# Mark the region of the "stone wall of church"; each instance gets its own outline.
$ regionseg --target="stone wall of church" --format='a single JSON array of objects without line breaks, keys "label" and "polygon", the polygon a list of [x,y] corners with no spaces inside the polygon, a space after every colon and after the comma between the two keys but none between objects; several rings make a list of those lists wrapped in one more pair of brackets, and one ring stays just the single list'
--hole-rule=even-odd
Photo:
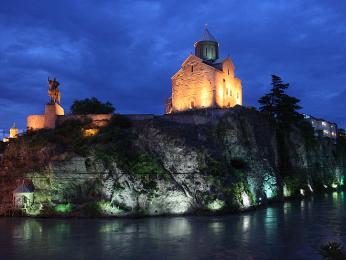
[{"label": "stone wall of church", "polygon": [[175,112],[182,111],[195,108],[205,108],[213,106],[214,100],[213,96],[214,80],[215,69],[214,68],[203,63],[202,60],[197,57],[191,55],[184,63],[181,68],[172,78],[172,111]]},{"label": "stone wall of church", "polygon": [[241,83],[240,79],[236,78],[234,71],[234,66],[228,58],[223,64],[223,71],[216,71],[215,81],[216,91],[216,103],[218,107],[223,108],[227,108],[232,107],[236,105],[242,105],[242,90]]},{"label": "stone wall of church", "polygon": [[191,55],[183,64],[181,68],[172,78],[172,113],[192,109],[206,108],[211,107],[228,108],[233,107],[236,105],[242,105],[242,91],[241,80],[235,77],[234,66],[230,59],[225,60],[222,65],[222,71],[203,63],[203,61],[197,57]]}]

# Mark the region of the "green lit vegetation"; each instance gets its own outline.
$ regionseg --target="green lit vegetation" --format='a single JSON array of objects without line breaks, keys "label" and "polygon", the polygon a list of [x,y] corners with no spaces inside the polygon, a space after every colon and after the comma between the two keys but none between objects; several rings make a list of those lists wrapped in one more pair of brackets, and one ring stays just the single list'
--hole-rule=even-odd
[{"label": "green lit vegetation", "polygon": [[54,212],[61,214],[66,214],[71,213],[73,208],[71,203],[66,203],[68,204],[59,204],[55,206],[54,207]]},{"label": "green lit vegetation", "polygon": [[41,213],[42,209],[42,204],[38,203],[35,203],[33,204],[29,207],[26,209],[26,213],[31,216],[37,216]]}]

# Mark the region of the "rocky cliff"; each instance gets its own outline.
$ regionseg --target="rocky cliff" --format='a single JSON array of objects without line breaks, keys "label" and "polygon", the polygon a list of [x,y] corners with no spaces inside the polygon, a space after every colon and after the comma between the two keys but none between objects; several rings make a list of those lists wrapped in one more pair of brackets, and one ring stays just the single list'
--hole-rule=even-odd
[{"label": "rocky cliff", "polygon": [[54,130],[44,130],[27,134],[7,146],[1,157],[0,184],[2,205],[11,205],[12,191],[22,179],[31,180],[35,188],[34,197],[35,203],[25,212],[32,215],[112,216],[140,215],[179,214],[199,212],[215,212],[246,209],[266,202],[273,199],[281,199],[333,187],[343,186],[344,167],[346,159],[346,147],[344,139],[335,144],[330,139],[320,140],[315,139],[310,128],[305,123],[285,131],[278,131],[273,123],[256,110],[238,107],[228,110],[202,110],[138,121],[131,121],[121,116],[114,116],[107,127],[94,126],[89,120],[80,121],[72,120],[66,121]]}]

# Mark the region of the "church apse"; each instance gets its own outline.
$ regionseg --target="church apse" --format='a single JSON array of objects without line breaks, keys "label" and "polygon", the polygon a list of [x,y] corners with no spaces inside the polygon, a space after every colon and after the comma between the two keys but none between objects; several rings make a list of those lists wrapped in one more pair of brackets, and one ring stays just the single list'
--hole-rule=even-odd
[{"label": "church apse", "polygon": [[206,28],[200,40],[195,43],[195,55],[190,54],[176,74],[172,78],[172,93],[171,102],[166,106],[171,109],[166,109],[166,113],[171,113],[194,109],[213,108],[229,108],[238,105],[242,105],[242,89],[241,80],[235,77],[234,70],[234,65],[229,57],[220,60],[218,56],[219,52],[218,48],[219,44]]}]

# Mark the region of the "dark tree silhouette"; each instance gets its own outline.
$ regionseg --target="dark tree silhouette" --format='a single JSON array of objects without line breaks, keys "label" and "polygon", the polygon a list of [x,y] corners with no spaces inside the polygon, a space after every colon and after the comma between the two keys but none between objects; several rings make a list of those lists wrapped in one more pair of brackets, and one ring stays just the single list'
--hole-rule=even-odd
[{"label": "dark tree silhouette", "polygon": [[286,126],[299,121],[302,119],[302,115],[296,111],[302,108],[299,105],[300,100],[285,93],[289,86],[289,83],[283,83],[281,77],[274,75],[272,75],[272,84],[271,82],[272,87],[269,93],[260,98],[258,101],[260,105],[260,111],[267,114],[274,119],[279,123]]},{"label": "dark tree silhouette", "polygon": [[91,97],[93,98],[89,98],[82,100],[78,100],[74,101],[70,109],[72,114],[84,115],[89,114],[110,114],[112,113],[116,110],[110,102],[103,103],[99,101],[96,97]]}]

